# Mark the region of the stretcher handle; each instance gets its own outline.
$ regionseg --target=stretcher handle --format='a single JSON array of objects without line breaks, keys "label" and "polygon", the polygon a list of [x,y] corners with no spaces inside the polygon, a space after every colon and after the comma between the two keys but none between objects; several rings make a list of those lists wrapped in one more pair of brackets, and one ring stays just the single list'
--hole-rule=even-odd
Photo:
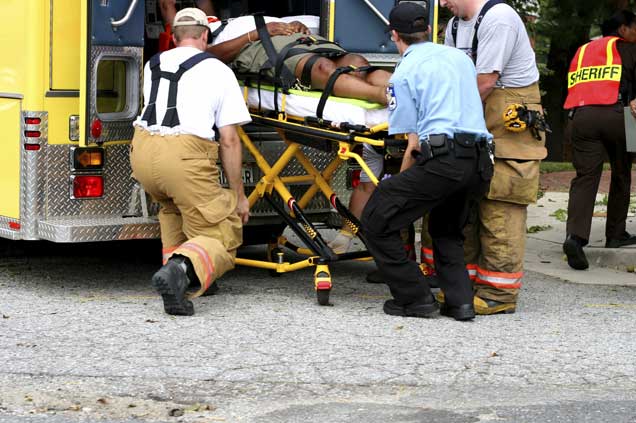
[{"label": "stretcher handle", "polygon": [[305,118],[306,123],[315,125],[320,126],[329,127],[342,130],[347,130],[357,132],[366,132],[370,129],[363,125],[352,124],[345,122],[335,122],[328,120],[315,117],[309,116]]},{"label": "stretcher handle", "polygon": [[384,146],[387,147],[406,147],[408,143],[408,140],[404,139],[389,138],[385,138],[384,141]]}]

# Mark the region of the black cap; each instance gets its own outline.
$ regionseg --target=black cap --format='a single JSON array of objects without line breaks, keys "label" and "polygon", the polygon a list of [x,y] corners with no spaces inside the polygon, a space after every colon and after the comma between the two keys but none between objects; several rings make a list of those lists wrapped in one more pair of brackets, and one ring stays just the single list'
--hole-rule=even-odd
[{"label": "black cap", "polygon": [[[420,4],[410,1],[402,1],[392,9],[389,15],[389,26],[388,30],[394,30],[400,33],[408,34],[420,32],[424,32],[428,30],[428,12],[426,7]],[[417,20],[421,20],[416,23]]]}]

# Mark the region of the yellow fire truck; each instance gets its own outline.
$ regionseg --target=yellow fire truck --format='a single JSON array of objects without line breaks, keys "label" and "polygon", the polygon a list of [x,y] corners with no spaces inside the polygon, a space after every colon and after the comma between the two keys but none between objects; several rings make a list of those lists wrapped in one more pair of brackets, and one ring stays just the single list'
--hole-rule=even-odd
[{"label": "yellow fire truck", "polygon": [[[1,56],[0,61],[0,237],[16,240],[43,239],[58,242],[78,242],[159,237],[159,231],[153,208],[142,189],[130,176],[128,150],[133,131],[132,124],[142,106],[142,72],[144,60],[156,52],[156,38],[162,26],[156,0],[1,0],[0,11],[4,22],[0,29]],[[377,36],[383,39],[372,49],[395,60],[396,52],[387,50],[388,40],[378,16],[387,15],[395,0],[373,0],[380,3],[382,12],[369,0],[338,0],[338,7],[335,0],[287,1],[289,12],[327,15],[325,9],[359,7],[375,21]],[[226,16],[255,12],[252,5],[262,6],[269,2],[220,0],[213,3]],[[281,221],[269,206],[257,204],[251,211],[253,226],[281,225]],[[332,215],[328,200],[318,197],[306,209],[313,219],[325,221]],[[250,156],[246,155],[244,175],[247,189],[252,190],[260,175]],[[331,181],[345,197],[346,168]],[[265,157],[277,158],[275,143],[265,142],[260,146]],[[328,31],[334,20],[321,19],[321,32]],[[277,136],[274,131],[260,133],[256,140]],[[342,18],[343,32],[352,29]],[[360,36],[354,31],[349,39],[358,40]],[[178,1],[178,6],[189,6],[186,1]],[[304,189],[301,183],[291,191]]]}]

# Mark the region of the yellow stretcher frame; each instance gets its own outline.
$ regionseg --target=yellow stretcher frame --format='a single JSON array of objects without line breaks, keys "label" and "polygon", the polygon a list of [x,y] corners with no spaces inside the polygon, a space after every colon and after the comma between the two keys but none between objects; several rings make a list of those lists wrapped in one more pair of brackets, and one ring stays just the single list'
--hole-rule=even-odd
[{"label": "yellow stretcher frame", "polygon": [[[320,119],[288,116],[284,113],[273,113],[274,117],[252,111],[250,111],[253,122],[259,125],[276,129],[286,144],[286,148],[272,165],[267,161],[245,131],[239,128],[239,136],[244,146],[254,158],[263,175],[248,198],[250,209],[261,199],[267,200],[270,204],[307,246],[299,247],[292,244],[283,236],[268,245],[268,261],[248,259],[237,257],[236,264],[246,266],[267,269],[278,274],[314,267],[314,285],[319,305],[328,305],[332,283],[329,263],[337,261],[352,260],[371,260],[370,254],[366,251],[337,254],[332,251],[313,224],[305,217],[302,211],[316,195],[323,194],[341,216],[351,232],[364,242],[364,238],[360,231],[360,223],[340,201],[330,185],[331,177],[346,160],[353,159],[370,178],[373,183],[377,186],[378,180],[360,155],[354,152],[355,145],[368,144],[375,147],[398,146],[406,146],[405,138],[395,139],[388,138],[388,122],[370,128],[355,126],[357,131],[353,130],[345,124],[345,128],[332,127],[332,122]],[[329,141],[337,146],[337,153],[331,162],[321,172],[314,166],[309,157],[303,153],[300,146],[312,144],[293,141],[287,137],[290,133]],[[290,192],[286,185],[301,182],[312,183],[298,201]],[[280,176],[293,159],[297,160],[305,171],[303,175]],[[295,262],[285,262],[281,247],[286,247],[307,258]],[[287,206],[287,210],[271,199],[275,192]]]}]

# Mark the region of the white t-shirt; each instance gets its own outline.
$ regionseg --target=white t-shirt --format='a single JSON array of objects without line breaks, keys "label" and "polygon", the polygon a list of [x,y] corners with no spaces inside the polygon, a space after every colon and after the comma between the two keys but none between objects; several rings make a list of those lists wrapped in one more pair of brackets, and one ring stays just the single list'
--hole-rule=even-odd
[{"label": "white t-shirt", "polygon": [[[241,16],[243,17],[233,18],[228,20],[227,24],[220,34],[213,40],[213,45],[219,44],[239,37],[251,31],[256,30],[256,24],[253,16]],[[279,18],[266,16],[264,19],[266,24],[272,22],[285,22]],[[219,21],[208,24],[209,28],[213,33],[222,23]]]},{"label": "white t-shirt", "polygon": [[[213,128],[214,124],[219,128],[230,125],[241,125],[251,121],[247,107],[235,76],[230,68],[217,59],[208,59],[201,62],[183,74],[178,84],[177,103],[177,108],[180,125],[172,128],[161,126],[167,107],[169,86],[170,81],[166,79],[161,79],[159,86],[156,103],[156,124],[149,127],[142,118],[150,98],[152,80],[149,62],[144,69],[144,110],[134,124],[139,127],[164,135],[189,134],[195,135],[205,139],[214,140],[215,136]],[[161,70],[169,72],[176,72],[180,64],[201,51],[193,47],[177,47],[161,54]]]},{"label": "white t-shirt", "polygon": [[[484,16],[483,20],[478,30],[478,47],[476,68],[478,74],[501,73],[497,86],[517,88],[531,85],[539,80],[539,73],[536,63],[536,59],[524,24],[519,15],[508,4],[498,4],[490,9]],[[478,12],[469,22],[458,18],[458,27],[456,45],[453,44],[452,31],[452,24],[446,27],[445,44],[451,46],[455,46],[470,55],[473,39],[475,22],[479,14]]]}]

